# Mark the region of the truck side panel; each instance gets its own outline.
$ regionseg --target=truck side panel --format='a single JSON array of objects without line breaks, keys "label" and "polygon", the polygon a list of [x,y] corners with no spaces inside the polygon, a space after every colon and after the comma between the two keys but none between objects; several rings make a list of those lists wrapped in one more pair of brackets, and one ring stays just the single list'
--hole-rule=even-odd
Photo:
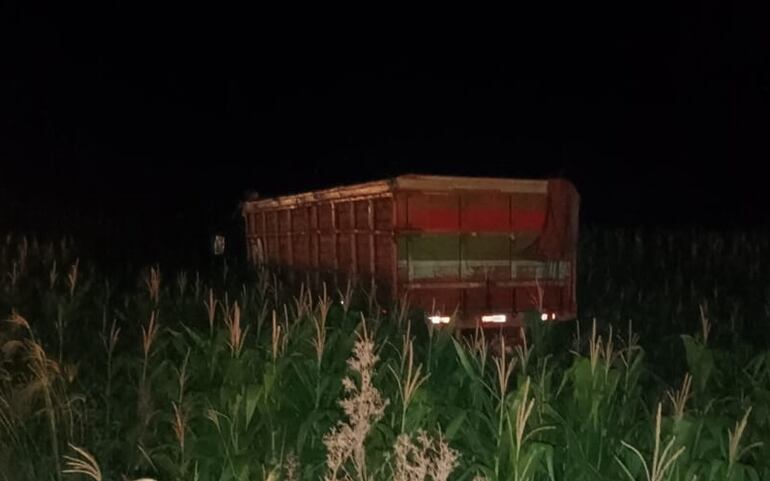
[{"label": "truck side panel", "polygon": [[572,209],[551,206],[548,192],[505,193],[484,191],[440,192],[402,191],[396,193],[397,211],[400,215],[397,224],[398,248],[398,289],[409,291],[412,303],[427,310],[436,309],[446,315],[458,309],[469,320],[473,317],[497,312],[512,314],[533,309],[541,309],[568,317],[574,314],[574,256],[570,250],[560,258],[546,258],[540,250],[540,243],[549,222],[555,222],[547,216],[560,216],[568,220]]},{"label": "truck side panel", "polygon": [[392,285],[395,274],[396,247],[393,229],[394,212],[392,196],[379,196],[371,198],[301,203],[290,207],[257,209],[245,214],[247,238],[250,258],[256,262],[260,261],[293,269],[331,274],[337,274],[337,278],[342,284],[347,276],[352,276],[364,283],[375,281],[381,294],[390,296],[395,292]]}]

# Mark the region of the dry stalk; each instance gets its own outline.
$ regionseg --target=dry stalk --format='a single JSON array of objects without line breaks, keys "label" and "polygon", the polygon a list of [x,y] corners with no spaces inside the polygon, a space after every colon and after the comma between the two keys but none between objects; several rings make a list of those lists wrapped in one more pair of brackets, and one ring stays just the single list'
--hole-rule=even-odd
[{"label": "dry stalk", "polygon": [[147,326],[141,326],[142,334],[142,348],[144,357],[141,382],[142,389],[145,385],[150,354],[153,345],[159,331],[158,316],[157,311],[152,311],[150,319]]},{"label": "dry stalk", "polygon": [[271,345],[272,351],[271,349],[272,359],[274,364],[280,356],[283,344],[284,344],[283,339],[286,335],[282,333],[283,326],[278,323],[276,311],[273,310],[272,322]]},{"label": "dry stalk", "polygon": [[400,372],[403,372],[406,366],[408,350],[410,348],[409,344],[412,342],[411,329],[411,323],[407,323],[405,332],[402,336],[402,343],[401,350],[399,353],[399,358],[400,362],[399,364]]},{"label": "dry stalk", "polygon": [[284,469],[285,473],[284,477],[285,481],[299,481],[300,477],[300,467],[298,459],[294,453],[289,453],[286,458],[284,465]]},{"label": "dry stalk", "polygon": [[670,400],[674,409],[674,419],[678,421],[683,418],[686,405],[691,396],[692,377],[690,373],[687,373],[684,378],[681,386],[677,391],[668,390],[666,394]]},{"label": "dry stalk", "polygon": [[753,407],[749,407],[741,420],[737,422],[734,430],[728,429],[729,451],[729,462],[730,470],[743,456],[743,455],[752,449],[760,447],[764,443],[756,442],[751,444],[740,450],[740,442],[745,432],[749,416]]},{"label": "dry stalk", "polygon": [[604,368],[605,370],[605,378],[606,378],[613,363],[617,355],[616,351],[614,350],[613,331],[612,325],[610,325],[608,334],[607,339],[603,346],[602,355],[605,362]]},{"label": "dry stalk", "polygon": [[79,273],[79,259],[76,259],[75,263],[72,265],[68,274],[68,280],[70,297],[74,297],[74,292],[76,288],[78,283]]},{"label": "dry stalk", "polygon": [[504,407],[504,401],[510,378],[515,367],[516,363],[516,357],[508,360],[505,345],[505,340],[503,336],[500,336],[501,352],[499,357],[495,357],[493,362],[494,362],[496,370],[501,407],[500,406],[501,412]]},{"label": "dry stalk", "polygon": [[352,279],[348,278],[346,283],[346,287],[344,292],[338,290],[338,293],[340,296],[344,314],[346,317],[350,307],[353,291],[353,286]]},{"label": "dry stalk", "polygon": [[594,374],[600,358],[602,353],[602,340],[601,336],[597,335],[597,325],[596,320],[594,317],[593,322],[591,338],[589,340],[589,351],[591,370],[592,374]]},{"label": "dry stalk", "polygon": [[[498,450],[502,442],[504,421],[505,419],[505,400],[508,388],[510,377],[514,369],[516,362],[516,358],[513,358],[509,361],[506,353],[504,336],[500,336],[501,349],[500,356],[494,358],[494,362],[496,369],[498,385],[499,403],[499,413],[497,439],[497,444]],[[499,474],[500,459],[496,456],[494,469],[496,474]]]},{"label": "dry stalk", "polygon": [[248,326],[244,331],[241,327],[241,318],[240,309],[237,300],[232,308],[226,313],[225,322],[228,332],[228,343],[233,357],[238,357],[242,351],[248,330]]},{"label": "dry stalk", "polygon": [[102,481],[102,474],[98,463],[93,455],[83,449],[70,444],[70,448],[76,452],[79,457],[67,456],[68,455],[63,456],[67,469],[61,472],[64,474],[78,474],[86,476],[95,481]]},{"label": "dry stalk", "polygon": [[522,345],[516,345],[515,350],[522,368],[522,372],[526,374],[528,370],[529,361],[532,353],[532,348],[528,344],[526,329],[521,329],[522,339]]},{"label": "dry stalk", "polygon": [[[624,441],[620,441],[622,445],[633,452],[640,460],[644,469],[647,481],[662,481],[666,474],[676,461],[684,452],[686,447],[682,446],[675,450],[674,449],[676,438],[673,436],[661,451],[661,432],[662,404],[658,402],[655,429],[655,442],[651,467],[647,462],[642,454],[638,449]],[[627,467],[616,455],[616,460],[630,479],[636,480]]]},{"label": "dry stalk", "polygon": [[316,356],[316,365],[320,372],[320,370],[325,349],[327,336],[326,327],[326,314],[320,313],[313,316],[315,335],[312,342]]},{"label": "dry stalk", "polygon": [[309,287],[306,289],[304,282],[300,286],[300,291],[299,296],[293,299],[296,313],[296,317],[298,320],[304,318],[304,316],[312,310],[312,293]]},{"label": "dry stalk", "polygon": [[640,351],[641,347],[639,345],[639,335],[633,332],[632,320],[629,318],[628,325],[627,338],[623,340],[624,347],[618,352],[618,355],[627,370],[633,362],[634,358],[636,352]]},{"label": "dry stalk", "polygon": [[458,463],[458,453],[450,447],[440,436],[436,441],[430,439],[424,431],[420,430],[417,435],[416,443],[409,435],[403,434],[398,437],[394,449],[394,481],[422,481],[430,478],[434,481],[446,481]]},{"label": "dry stalk", "polygon": [[206,309],[207,313],[210,331],[210,336],[213,336],[215,318],[216,316],[216,310],[220,302],[214,298],[213,289],[209,288],[208,295],[208,300],[204,300],[203,304]]},{"label": "dry stalk", "polygon": [[28,362],[28,366],[33,375],[34,381],[42,393],[45,406],[45,412],[47,416],[52,453],[57,467],[56,472],[59,473],[59,446],[57,422],[57,407],[55,403],[54,383],[61,374],[60,366],[54,361],[49,359],[42,346],[37,342],[33,340],[25,340],[24,345],[27,351],[26,361]]},{"label": "dry stalk", "polygon": [[368,308],[368,312],[377,313],[379,316],[380,310],[377,301],[377,285],[376,281],[372,278],[369,291],[367,293]]},{"label": "dry stalk", "polygon": [[[351,479],[352,477],[345,467],[346,462],[350,462],[359,481],[367,479],[364,443],[373,425],[381,419],[388,403],[373,384],[374,367],[378,359],[375,350],[374,340],[368,335],[364,322],[363,331],[354,345],[353,354],[348,360],[348,368],[355,373],[359,379],[357,383],[350,377],[343,378],[343,385],[347,397],[339,401],[347,418],[346,422],[341,421],[324,436],[323,442],[327,450],[327,472],[323,480],[328,481],[342,479]],[[338,477],[342,469],[343,478]]]},{"label": "dry stalk", "polygon": [[485,330],[481,326],[477,324],[474,330],[473,338],[469,341],[464,341],[467,348],[473,353],[474,357],[479,361],[480,371],[483,375],[486,369],[486,363],[488,356],[489,345],[486,340]]},{"label": "dry stalk", "polygon": [[15,326],[24,328],[32,340],[36,339],[29,323],[26,318],[22,316],[14,309],[12,309],[10,318],[5,321]]},{"label": "dry stalk", "polygon": [[401,328],[407,319],[409,311],[409,302],[408,291],[405,291],[401,297],[398,304],[397,311],[397,318],[396,316],[397,325]]},{"label": "dry stalk", "polygon": [[406,413],[411,402],[420,386],[428,379],[429,374],[422,375],[422,364],[414,365],[414,349],[413,340],[408,337],[409,333],[404,335],[404,348],[402,358],[401,372],[398,373],[390,367],[389,368],[399,384],[399,395],[401,399],[402,406],[400,432],[403,433],[405,428]]},{"label": "dry stalk", "polygon": [[180,450],[180,459],[184,459],[186,426],[186,414],[177,402],[172,401],[172,405],[174,416],[173,430]]},{"label": "dry stalk", "polygon": [[144,280],[145,284],[150,300],[157,306],[159,301],[160,293],[160,286],[161,278],[160,271],[158,266],[154,267],[151,267],[148,274],[146,275]]},{"label": "dry stalk", "polygon": [[[312,342],[316,356],[317,366],[319,370],[321,365],[326,343],[327,336],[326,329],[326,321],[331,305],[331,300],[327,294],[326,284],[324,283],[322,287],[322,295],[318,299],[318,307],[317,312],[313,313],[312,316],[314,323],[315,335]],[[312,306],[310,308],[312,312]]]},{"label": "dry stalk", "polygon": [[186,384],[189,377],[187,370],[191,353],[191,349],[188,348],[184,361],[183,361],[181,369],[177,370],[178,388],[178,402],[180,405],[183,401]]},{"label": "dry stalk", "polygon": [[529,399],[530,378],[527,378],[524,385],[521,402],[517,405],[515,422],[516,450],[515,456],[518,461],[520,458],[521,450],[525,440],[526,425],[531,415],[535,401],[534,397]]},{"label": "dry stalk", "polygon": [[322,288],[322,296],[319,296],[318,301],[318,316],[322,317],[325,321],[332,304],[332,299],[328,296],[326,283],[323,283]]}]

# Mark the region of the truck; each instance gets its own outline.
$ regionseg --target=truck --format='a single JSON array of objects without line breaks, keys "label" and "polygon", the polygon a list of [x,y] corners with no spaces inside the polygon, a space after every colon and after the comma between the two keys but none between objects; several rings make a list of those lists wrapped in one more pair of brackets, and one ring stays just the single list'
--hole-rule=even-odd
[{"label": "truck", "polygon": [[247,198],[242,205],[248,256],[253,264],[274,266],[337,283],[353,279],[358,285],[376,285],[379,298],[395,302],[406,297],[410,306],[422,310],[431,324],[451,324],[460,329],[497,328],[521,328],[525,314],[534,312],[545,322],[572,320],[577,316],[576,281],[580,197],[574,185],[565,178],[535,179],[488,178],[423,175],[404,175],[393,178],[270,198]]}]

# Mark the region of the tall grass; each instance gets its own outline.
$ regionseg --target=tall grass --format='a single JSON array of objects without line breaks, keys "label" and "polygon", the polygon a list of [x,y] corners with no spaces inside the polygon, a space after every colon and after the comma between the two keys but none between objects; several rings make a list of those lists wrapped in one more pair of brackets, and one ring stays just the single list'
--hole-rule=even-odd
[{"label": "tall grass", "polygon": [[0,480],[117,479],[210,480],[294,479],[361,480],[619,480],[669,481],[770,479],[770,354],[766,349],[770,293],[764,265],[769,240],[751,235],[637,233],[598,231],[583,235],[580,268],[580,323],[544,325],[535,311],[527,317],[524,342],[513,347],[481,330],[467,336],[431,327],[404,297],[395,306],[378,306],[372,286],[303,284],[295,289],[276,272],[248,268],[233,260],[208,273],[165,272],[160,264],[142,271],[101,273],[70,240],[50,244],[7,235],[0,245],[0,348]]}]

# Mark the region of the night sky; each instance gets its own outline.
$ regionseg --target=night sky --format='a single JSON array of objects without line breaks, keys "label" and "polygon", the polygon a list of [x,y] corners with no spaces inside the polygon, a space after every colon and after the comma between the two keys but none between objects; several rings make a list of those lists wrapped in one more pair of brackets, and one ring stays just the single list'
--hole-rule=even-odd
[{"label": "night sky", "polygon": [[433,16],[406,26],[382,16],[365,15],[353,21],[340,12],[333,23],[304,10],[308,20],[262,11],[226,12],[146,9],[132,4],[115,4],[29,12],[9,3],[1,15],[12,27],[0,29],[3,47],[0,110],[0,227],[54,232],[70,226],[84,236],[111,227],[136,242],[155,236],[157,256],[183,236],[196,243],[210,231],[237,223],[236,206],[247,190],[268,196],[410,173],[520,177],[566,176],[576,184],[582,196],[582,220],[587,224],[639,226],[690,226],[762,228],[770,222],[763,169],[770,152],[767,141],[770,94],[770,44],[763,16],[708,2],[655,9],[588,7],[563,12],[513,12],[473,22],[462,17],[449,23]]}]

